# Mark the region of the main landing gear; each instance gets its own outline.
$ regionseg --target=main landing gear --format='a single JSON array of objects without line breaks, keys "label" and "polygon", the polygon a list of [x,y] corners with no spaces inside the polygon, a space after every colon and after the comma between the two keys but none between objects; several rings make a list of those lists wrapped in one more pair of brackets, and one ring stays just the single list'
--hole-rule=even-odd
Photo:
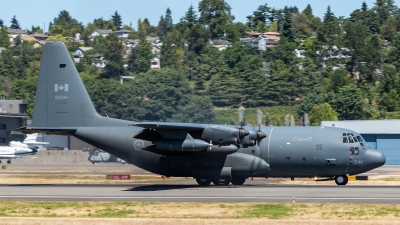
[{"label": "main landing gear", "polygon": [[340,176],[335,176],[335,183],[338,185],[346,185],[348,182],[348,177],[345,175],[338,175]]},{"label": "main landing gear", "polygon": [[229,183],[232,183],[234,185],[243,185],[246,180],[246,177],[233,177],[231,178],[224,178],[214,179],[200,178],[196,178],[197,183],[201,186],[209,186],[212,181],[214,185],[229,185]]}]

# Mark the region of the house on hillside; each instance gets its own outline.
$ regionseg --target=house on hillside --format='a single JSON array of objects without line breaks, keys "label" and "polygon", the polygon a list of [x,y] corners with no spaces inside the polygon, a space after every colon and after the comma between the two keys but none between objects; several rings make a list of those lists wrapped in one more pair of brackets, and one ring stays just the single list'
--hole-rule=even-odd
[{"label": "house on hillside", "polygon": [[94,37],[98,36],[102,35],[100,36],[107,37],[111,32],[112,34],[112,30],[111,29],[107,30],[97,29],[95,30],[90,34],[89,39],[93,40],[94,38]]},{"label": "house on hillside", "polygon": [[37,42],[38,40],[34,37],[27,35],[18,35],[17,39],[21,40],[19,41],[28,42]]},{"label": "house on hillside", "polygon": [[93,62],[92,65],[96,66],[97,70],[101,71],[104,70],[108,62],[109,61],[105,59],[103,54],[96,53],[92,55],[89,55],[89,57],[93,58]]},{"label": "house on hillside", "polygon": [[8,34],[13,35],[18,35],[16,36],[21,35],[27,35],[27,33],[28,35],[27,30],[18,29],[14,29],[8,28],[7,30]]},{"label": "house on hillside", "polygon": [[220,40],[211,40],[210,39],[209,44],[216,48],[220,51],[224,50],[228,47],[232,45],[231,44],[229,41],[225,40],[218,39]]},{"label": "house on hillside", "polygon": [[159,69],[161,68],[160,61],[160,56],[154,56],[151,60],[151,67],[149,68],[154,69]]},{"label": "house on hillside", "polygon": [[32,37],[33,37],[39,41],[44,41],[48,38],[50,37],[47,35],[36,33],[34,34],[28,35]]},{"label": "house on hillside", "polygon": [[36,42],[33,46],[33,48],[38,48],[44,46],[46,43],[47,42],[43,40],[40,40],[36,41]]},{"label": "house on hillside", "polygon": [[79,47],[78,49],[73,52],[74,61],[75,63],[79,63],[80,61],[84,56],[86,52],[93,49],[92,47]]},{"label": "house on hillside", "polygon": [[295,49],[294,54],[295,52],[296,57],[300,58],[304,58],[305,57],[304,52],[305,54],[305,50],[301,50]]},{"label": "house on hillside", "polygon": [[23,35],[27,35],[27,31],[26,30],[18,29],[10,29],[10,28],[7,30],[9,39],[11,43],[14,43],[16,40],[18,36]]},{"label": "house on hillside", "polygon": [[119,38],[124,39],[128,38],[129,34],[133,31],[127,30],[119,30],[114,32]]}]

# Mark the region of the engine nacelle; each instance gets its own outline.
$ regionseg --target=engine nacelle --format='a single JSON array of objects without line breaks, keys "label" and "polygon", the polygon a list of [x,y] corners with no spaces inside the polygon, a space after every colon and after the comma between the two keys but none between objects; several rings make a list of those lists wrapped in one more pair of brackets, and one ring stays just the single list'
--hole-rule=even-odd
[{"label": "engine nacelle", "polygon": [[224,146],[232,144],[236,145],[239,144],[239,140],[244,137],[250,134],[247,130],[232,127],[216,125],[207,125],[204,129],[202,134],[201,137],[202,140],[209,142],[211,141],[214,145]]},{"label": "engine nacelle", "polygon": [[243,176],[247,177],[254,176],[263,176],[267,174],[270,170],[270,166],[266,161],[259,157],[252,155],[240,153],[235,153],[231,155],[230,156],[232,160],[232,175],[235,176]]},{"label": "engine nacelle", "polygon": [[246,136],[240,140],[241,142],[242,147],[246,148],[250,146],[255,146],[257,142],[258,141],[259,141],[267,136],[266,134],[260,131],[256,131],[250,130],[249,133],[250,134]]}]

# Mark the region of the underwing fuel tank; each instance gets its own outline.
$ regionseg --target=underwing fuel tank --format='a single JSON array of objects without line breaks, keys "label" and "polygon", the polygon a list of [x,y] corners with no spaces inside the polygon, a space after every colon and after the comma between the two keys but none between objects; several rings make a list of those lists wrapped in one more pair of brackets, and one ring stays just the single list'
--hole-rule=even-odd
[{"label": "underwing fuel tank", "polygon": [[259,157],[247,154],[239,153],[235,153],[231,155],[232,159],[232,175],[235,176],[244,176],[248,177],[255,176],[265,176],[270,170],[270,166],[266,161]]},{"label": "underwing fuel tank", "polygon": [[155,142],[155,146],[158,150],[165,151],[200,151],[205,149],[209,147],[210,143],[205,142],[205,141],[197,139],[193,139],[175,140],[168,139],[166,140],[156,140]]}]

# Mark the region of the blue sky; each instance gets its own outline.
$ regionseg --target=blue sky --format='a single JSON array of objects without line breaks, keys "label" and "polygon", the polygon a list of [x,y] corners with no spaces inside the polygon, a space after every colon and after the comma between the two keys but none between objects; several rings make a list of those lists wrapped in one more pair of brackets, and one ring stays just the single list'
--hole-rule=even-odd
[{"label": "blue sky", "polygon": [[[8,27],[14,14],[23,29],[30,29],[32,25],[43,27],[45,25],[47,30],[49,22],[55,18],[61,10],[67,10],[71,16],[81,22],[85,25],[97,18],[109,19],[116,10],[122,16],[123,24],[131,24],[136,28],[138,19],[148,18],[151,24],[157,25],[161,15],[165,15],[165,12],[168,6],[172,12],[173,22],[177,23],[187,10],[192,3],[197,12],[199,0],[117,0],[113,1],[105,0],[69,0],[65,1],[53,0],[43,0],[39,1],[25,0],[20,0],[16,1],[2,1],[0,4],[0,17]],[[261,5],[268,3],[268,7],[281,8],[285,6],[296,6],[302,11],[310,3],[314,14],[322,18],[324,13],[329,5],[336,16],[343,16],[348,17],[352,11],[361,7],[363,0],[336,0],[332,1],[320,0],[310,0],[306,1],[298,0],[279,0],[275,1],[257,0],[227,0],[228,4],[232,7],[232,12],[238,22],[246,22],[246,16],[251,14]],[[376,0],[365,0],[370,9]]]}]

